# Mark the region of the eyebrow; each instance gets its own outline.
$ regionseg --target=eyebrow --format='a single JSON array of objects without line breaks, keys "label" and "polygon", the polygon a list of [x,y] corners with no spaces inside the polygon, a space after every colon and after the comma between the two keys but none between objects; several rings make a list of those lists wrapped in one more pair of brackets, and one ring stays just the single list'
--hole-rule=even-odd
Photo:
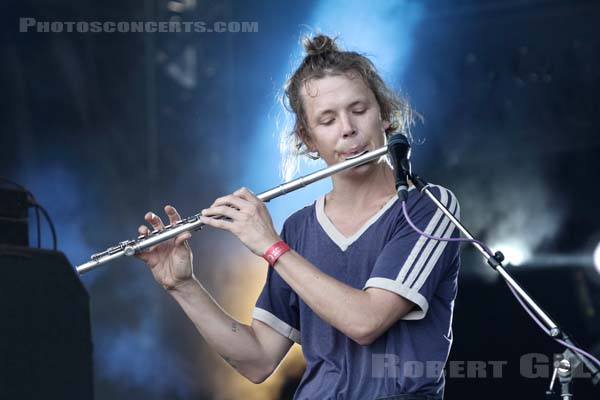
[{"label": "eyebrow", "polygon": [[[359,104],[367,104],[367,101],[364,99],[360,99],[350,103],[347,107],[347,108],[351,108]],[[319,111],[316,116],[317,119],[323,116],[324,115],[332,113],[335,113],[335,111],[330,109],[324,109],[326,110]]]}]

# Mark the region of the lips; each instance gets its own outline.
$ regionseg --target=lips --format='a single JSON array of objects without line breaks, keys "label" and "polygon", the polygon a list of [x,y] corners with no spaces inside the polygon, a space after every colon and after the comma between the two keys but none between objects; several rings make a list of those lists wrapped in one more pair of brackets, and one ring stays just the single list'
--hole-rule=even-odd
[{"label": "lips", "polygon": [[344,158],[346,158],[354,156],[366,150],[367,148],[367,146],[365,144],[364,146],[352,148],[347,151],[341,153]]}]

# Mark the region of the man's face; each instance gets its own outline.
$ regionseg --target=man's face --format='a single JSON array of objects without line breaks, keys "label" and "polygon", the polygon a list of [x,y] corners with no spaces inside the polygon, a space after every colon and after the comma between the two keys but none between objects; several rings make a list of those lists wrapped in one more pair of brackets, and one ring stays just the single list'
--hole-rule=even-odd
[{"label": "man's face", "polygon": [[301,94],[306,113],[309,130],[305,143],[311,152],[318,151],[321,157],[329,166],[340,162],[351,156],[366,150],[373,150],[382,147],[385,142],[385,131],[389,126],[389,122],[381,119],[380,109],[373,93],[366,85],[358,74],[352,73],[310,80],[303,88]]}]

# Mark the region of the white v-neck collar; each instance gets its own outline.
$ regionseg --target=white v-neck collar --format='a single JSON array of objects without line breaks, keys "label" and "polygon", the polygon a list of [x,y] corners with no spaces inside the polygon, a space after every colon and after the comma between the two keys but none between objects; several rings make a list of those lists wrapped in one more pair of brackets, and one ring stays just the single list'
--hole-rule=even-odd
[{"label": "white v-neck collar", "polygon": [[393,205],[398,198],[395,194],[386,204],[363,225],[356,233],[349,237],[344,236],[334,225],[325,213],[324,209],[325,201],[325,195],[318,197],[315,205],[316,211],[316,217],[319,224],[332,241],[344,252],[353,243],[374,223]]}]

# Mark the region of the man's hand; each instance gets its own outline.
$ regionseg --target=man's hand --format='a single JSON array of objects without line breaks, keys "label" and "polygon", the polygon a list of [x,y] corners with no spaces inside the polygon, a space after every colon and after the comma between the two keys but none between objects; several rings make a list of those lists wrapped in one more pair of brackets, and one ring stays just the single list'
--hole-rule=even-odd
[{"label": "man's hand", "polygon": [[[156,281],[162,285],[165,289],[170,290],[175,289],[179,286],[189,281],[194,279],[192,264],[193,255],[187,241],[191,236],[191,232],[183,232],[176,237],[156,245],[144,252],[137,254],[136,257],[142,259],[150,268]],[[152,212],[148,212],[144,218],[154,229],[160,229],[164,228],[164,224],[160,217]],[[181,219],[180,215],[174,207],[168,205],[164,208],[171,224],[173,224]],[[147,235],[152,231],[145,225],[141,225],[137,231],[142,235]]]},{"label": "man's hand", "polygon": [[[244,245],[256,255],[262,256],[267,249],[277,242],[281,240],[274,229],[271,217],[264,203],[246,188],[242,188],[230,195],[218,198],[209,208],[202,210],[202,215],[201,219],[202,223],[217,228],[226,230],[230,232],[240,239]],[[219,219],[219,217],[224,217],[228,219]]]}]

